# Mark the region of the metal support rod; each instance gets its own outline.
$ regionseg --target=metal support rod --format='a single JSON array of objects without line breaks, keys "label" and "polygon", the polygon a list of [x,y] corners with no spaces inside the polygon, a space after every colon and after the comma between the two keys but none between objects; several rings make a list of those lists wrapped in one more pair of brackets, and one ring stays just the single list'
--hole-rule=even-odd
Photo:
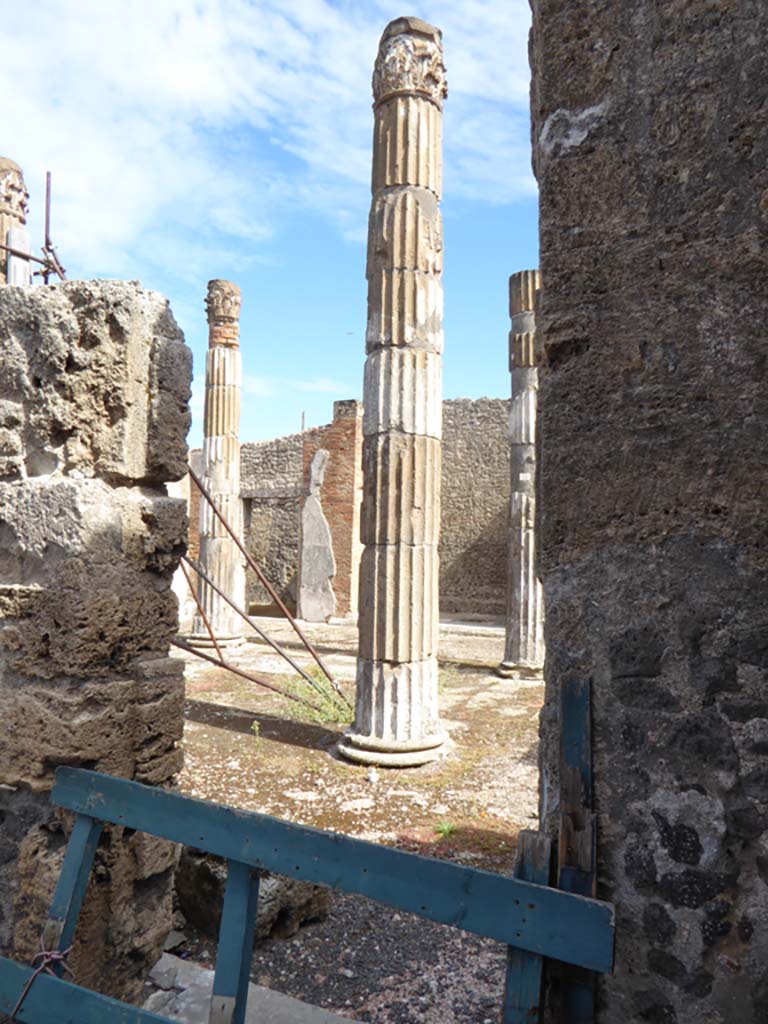
[{"label": "metal support rod", "polygon": [[211,656],[175,638],[170,641],[172,645],[194,656],[210,662],[215,665],[286,698],[310,708],[320,715],[325,715],[324,710],[308,700],[283,690],[276,686],[256,677],[249,673],[223,660]]},{"label": "metal support rod", "polygon": [[[294,668],[322,697],[326,698],[330,695],[276,642],[255,624],[245,611],[241,608],[215,583],[210,578],[195,561],[187,556],[182,556],[181,564],[186,563],[197,573],[199,577],[217,593],[257,634]],[[351,709],[351,703],[344,697],[346,708]],[[184,576],[188,579],[186,571]],[[202,620],[206,622],[204,615]]]},{"label": "metal support rod", "polygon": [[180,567],[187,583],[198,611],[208,633],[210,639],[220,659],[224,659],[210,623],[206,615],[197,593],[197,588],[195,588],[191,580],[184,564],[185,559],[180,560]]},{"label": "metal support rod", "polygon": [[257,577],[289,622],[333,687],[336,692],[346,700],[342,691],[326,667],[317,651],[306,637],[286,606],[260,568],[246,549],[214,502],[211,496],[191,466],[188,470],[190,476],[215,514],[237,546],[249,566],[256,573]]}]

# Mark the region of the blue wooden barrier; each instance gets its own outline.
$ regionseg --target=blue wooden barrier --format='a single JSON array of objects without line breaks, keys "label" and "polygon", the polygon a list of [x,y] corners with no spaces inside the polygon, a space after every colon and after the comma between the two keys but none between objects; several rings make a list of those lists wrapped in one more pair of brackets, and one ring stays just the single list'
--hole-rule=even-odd
[{"label": "blue wooden barrier", "polygon": [[[103,821],[141,831],[220,855],[228,860],[228,874],[221,922],[210,1018],[211,1024],[243,1024],[252,951],[259,868],[369,897],[384,904],[500,941],[534,958],[522,961],[530,993],[543,957],[551,957],[601,973],[611,969],[614,925],[612,905],[546,887],[541,859],[519,869],[520,877],[510,878],[223,806],[90,771],[59,768],[52,796],[53,802],[76,813],[75,823],[44,933],[45,949],[65,949],[71,942]],[[41,975],[36,979],[17,1017],[19,1023],[86,1024],[100,1020],[142,1024],[165,1019],[90,993],[57,978]],[[10,1013],[32,970],[0,959],[0,1011]],[[520,1016],[521,997],[513,994],[508,974],[504,1024],[537,1018]],[[54,986],[56,1006],[48,1013]]]}]

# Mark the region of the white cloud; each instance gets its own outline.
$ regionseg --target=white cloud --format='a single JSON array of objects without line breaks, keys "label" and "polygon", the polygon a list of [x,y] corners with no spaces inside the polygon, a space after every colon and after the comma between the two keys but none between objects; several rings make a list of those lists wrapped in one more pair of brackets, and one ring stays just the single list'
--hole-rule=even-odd
[{"label": "white cloud", "polygon": [[[204,276],[214,246],[232,256],[246,247],[260,259],[280,226],[281,212],[296,201],[326,214],[344,236],[360,240],[364,231],[370,168],[370,76],[379,34],[392,12],[389,3],[315,0],[149,0],[118,4],[95,0],[42,0],[4,22],[4,59],[0,67],[0,94],[13,97],[3,111],[3,153],[22,163],[33,197],[32,235],[39,238],[44,169],[54,171],[54,239],[74,271],[131,276],[138,260],[174,268],[181,276]],[[528,20],[527,0],[441,0],[424,5],[423,15],[443,28],[450,93],[446,108],[446,180],[455,195],[501,202],[532,190],[528,160],[526,39]]]}]

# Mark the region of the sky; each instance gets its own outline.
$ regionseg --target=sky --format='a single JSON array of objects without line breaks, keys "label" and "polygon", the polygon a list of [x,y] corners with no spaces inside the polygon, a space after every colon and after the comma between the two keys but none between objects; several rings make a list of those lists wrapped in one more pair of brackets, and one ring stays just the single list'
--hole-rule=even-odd
[{"label": "sky", "polygon": [[333,401],[361,397],[366,313],[365,259],[373,121],[370,80],[379,37],[390,19],[413,14],[442,28],[449,94],[444,107],[444,397],[508,396],[508,275],[537,265],[537,192],[530,166],[527,39],[530,21],[529,0],[443,0],[399,6],[379,0],[41,0],[34,5],[4,8],[4,57],[0,69],[0,95],[4,95],[0,154],[20,163],[30,195],[29,229],[35,251],[42,244],[45,171],[53,172],[52,236],[69,278],[125,278],[165,294],[194,354],[192,445],[200,444],[207,325],[203,303],[209,278],[231,279],[242,288],[241,343],[243,367],[242,441],[268,439],[311,426],[331,421]]}]

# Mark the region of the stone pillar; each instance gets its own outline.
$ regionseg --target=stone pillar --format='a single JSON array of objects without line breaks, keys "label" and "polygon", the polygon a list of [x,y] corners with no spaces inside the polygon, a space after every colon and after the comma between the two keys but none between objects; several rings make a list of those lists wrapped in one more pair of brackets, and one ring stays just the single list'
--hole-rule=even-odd
[{"label": "stone pillar", "polygon": [[597,892],[616,906],[616,970],[599,979],[596,1018],[600,1024],[766,1024],[768,1013],[768,536],[766,528],[768,401],[766,382],[768,303],[768,141],[765,100],[768,5],[679,2],[562,4],[562,0],[532,0],[532,136],[539,189],[540,265],[544,285],[538,304],[540,475],[539,566],[545,592],[546,706],[542,722],[542,819],[551,826],[558,816],[559,681],[591,684],[594,805],[597,816]]},{"label": "stone pillar", "polygon": [[[22,252],[31,252],[28,234],[25,226],[29,196],[25,186],[21,169],[15,162],[7,158],[0,158],[0,242]],[[32,281],[32,269],[31,262],[0,249],[0,284],[29,285]]]},{"label": "stone pillar", "polygon": [[[163,297],[132,283],[91,281],[36,288],[0,288],[0,568],[0,823],[0,952],[27,963],[39,950],[39,941],[73,817],[50,806],[49,794],[58,765],[82,766],[149,784],[170,785],[182,764],[183,660],[169,657],[169,643],[177,631],[177,606],[170,583],[186,538],[186,503],[166,495],[165,484],[185,475],[191,355]],[[143,977],[159,956],[172,919],[173,873],[177,855],[172,843],[107,827],[91,877],[70,963],[78,983],[130,1000],[140,997]]]},{"label": "stone pillar", "polygon": [[437,689],[439,492],[440,476],[442,313],[442,230],[438,203],[440,194],[442,102],[447,93],[439,30],[413,17],[391,21],[382,35],[373,77],[375,127],[368,255],[368,319],[364,387],[363,452],[364,492],[361,531],[364,548],[360,572],[359,628],[360,632],[355,725],[339,749],[352,760],[396,766],[417,765],[436,758],[447,735],[439,727]]},{"label": "stone pillar", "polygon": [[326,622],[335,614],[336,602],[332,581],[336,573],[336,566],[331,531],[322,506],[320,496],[330,452],[320,449],[315,452],[309,467],[309,493],[305,496],[301,512],[298,617],[311,622]]},{"label": "stone pillar", "polygon": [[538,378],[535,348],[535,295],[540,286],[540,276],[538,270],[528,270],[512,275],[509,282],[511,329],[509,336],[509,361],[512,389],[509,425],[511,461],[511,483],[505,656],[497,671],[500,676],[508,677],[520,673],[538,673],[543,665],[543,591],[537,575],[535,548],[536,462],[536,425]]},{"label": "stone pillar", "polygon": [[[209,347],[206,359],[206,380],[202,466],[202,480],[218,508],[237,535],[242,537],[242,504],[240,496],[240,455],[239,432],[242,367],[238,341],[241,298],[239,287],[224,280],[209,281],[206,305],[209,327]],[[241,608],[245,609],[245,572],[241,553],[206,501],[200,501],[199,562],[206,574]],[[207,584],[200,579],[198,595],[208,621],[218,641],[242,639],[245,627],[244,620]],[[204,646],[211,642],[200,613],[195,616],[192,641]]]}]

